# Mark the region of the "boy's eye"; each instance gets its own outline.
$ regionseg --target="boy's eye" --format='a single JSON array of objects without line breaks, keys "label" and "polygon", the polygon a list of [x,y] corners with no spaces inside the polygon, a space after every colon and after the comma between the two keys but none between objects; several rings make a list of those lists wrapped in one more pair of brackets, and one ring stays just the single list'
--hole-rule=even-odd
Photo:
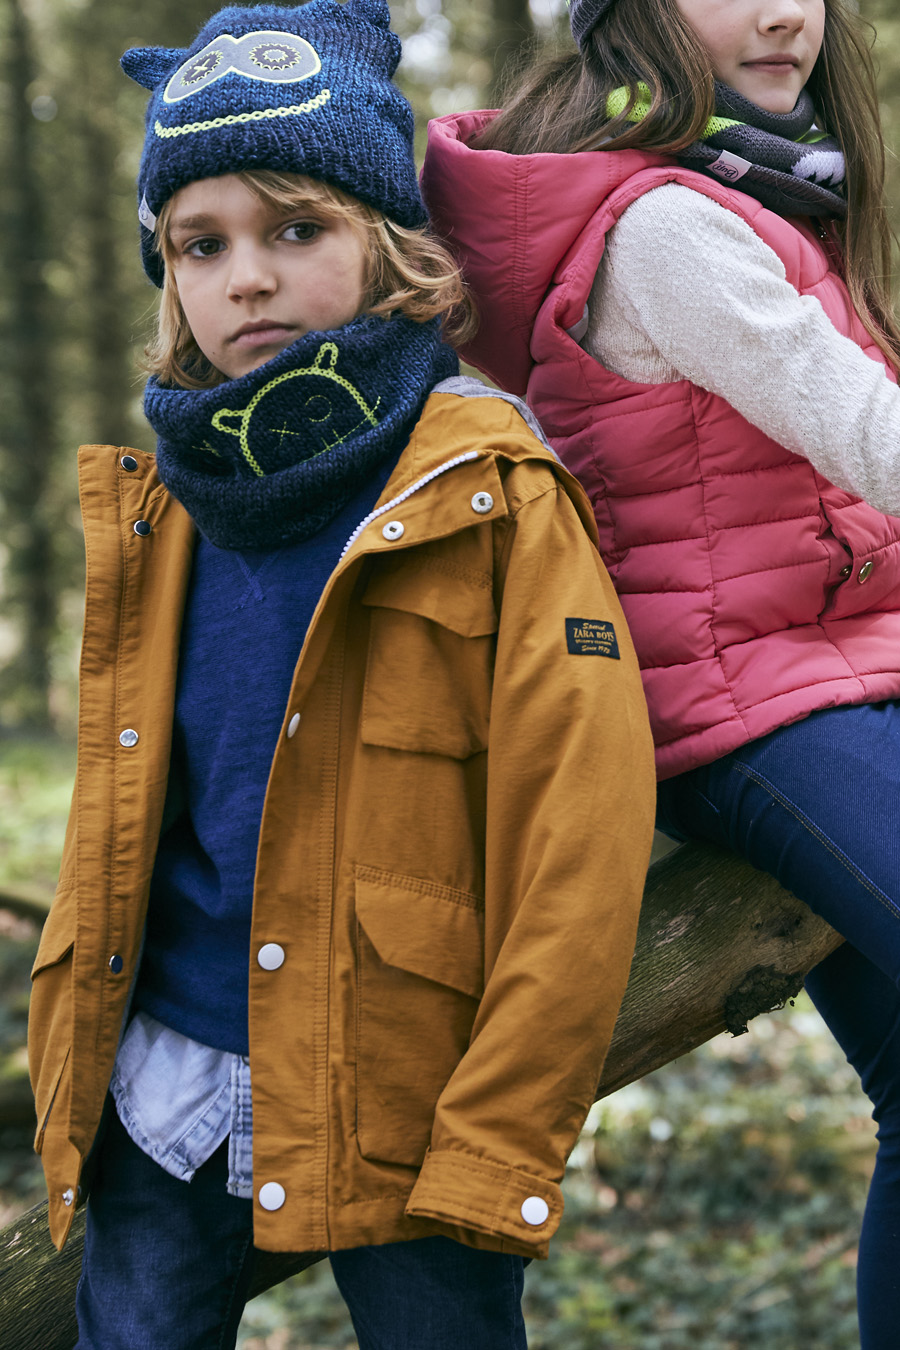
[{"label": "boy's eye", "polygon": [[322,228],[318,223],[310,221],[300,221],[287,226],[284,232],[285,236],[299,242],[308,242],[317,237]]},{"label": "boy's eye", "polygon": [[221,241],[213,238],[202,238],[191,242],[186,248],[185,252],[192,256],[203,257],[207,257],[215,255],[222,247]]}]

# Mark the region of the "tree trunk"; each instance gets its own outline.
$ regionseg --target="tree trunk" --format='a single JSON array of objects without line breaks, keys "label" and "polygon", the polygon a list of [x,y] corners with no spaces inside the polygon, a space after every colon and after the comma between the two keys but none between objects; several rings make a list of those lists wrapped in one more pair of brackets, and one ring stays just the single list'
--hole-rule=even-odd
[{"label": "tree trunk", "polygon": [[531,49],[535,38],[535,30],[530,11],[528,0],[491,0],[492,18],[490,29],[494,45],[491,55],[492,74],[489,89],[490,106],[498,106],[502,87],[509,73]]},{"label": "tree trunk", "polygon": [[[131,405],[135,398],[138,372],[132,359],[131,328],[119,262],[120,230],[111,208],[117,189],[115,163],[119,148],[106,123],[109,107],[85,106],[80,138],[90,171],[86,176],[80,216],[88,237],[84,268],[86,284],[84,313],[86,321],[84,336],[85,368],[90,394],[90,440],[106,444],[130,443]],[[138,229],[134,224],[132,245],[136,257]]]},{"label": "tree trunk", "polygon": [[5,82],[7,86],[5,153],[3,157],[3,220],[6,248],[4,263],[5,318],[1,338],[8,375],[0,418],[0,463],[3,481],[2,528],[9,555],[4,574],[4,606],[14,619],[19,635],[19,650],[4,674],[3,694],[11,700],[24,724],[44,731],[50,724],[51,646],[57,627],[54,536],[47,499],[54,468],[53,381],[49,370],[53,356],[44,268],[48,258],[46,211],[41,190],[38,139],[44,127],[32,114],[28,90],[36,75],[29,26],[19,0],[6,0]]},{"label": "tree trunk", "polygon": [[[800,990],[804,974],[842,941],[835,932],[771,879],[724,851],[693,844],[683,846],[650,868],[637,946],[627,991],[598,1095],[605,1095],[690,1050],[722,1030],[743,1031],[749,1018],[777,1007]],[[46,1231],[46,1201],[0,1232],[0,1350],[70,1350],[75,1343],[74,1289],[80,1267],[84,1216],[79,1214],[64,1253],[55,1253]],[[321,1259],[321,1253],[275,1254],[258,1252],[250,1297]]]}]

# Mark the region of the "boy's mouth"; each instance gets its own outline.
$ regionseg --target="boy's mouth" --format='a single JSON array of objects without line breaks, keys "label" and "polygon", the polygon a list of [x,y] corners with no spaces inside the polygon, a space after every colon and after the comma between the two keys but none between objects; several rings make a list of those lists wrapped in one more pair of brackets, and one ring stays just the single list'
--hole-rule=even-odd
[{"label": "boy's mouth", "polygon": [[286,325],[273,320],[264,319],[245,324],[233,334],[229,341],[233,345],[239,347],[246,347],[263,346],[273,343],[283,342],[294,334],[295,330],[292,326]]}]

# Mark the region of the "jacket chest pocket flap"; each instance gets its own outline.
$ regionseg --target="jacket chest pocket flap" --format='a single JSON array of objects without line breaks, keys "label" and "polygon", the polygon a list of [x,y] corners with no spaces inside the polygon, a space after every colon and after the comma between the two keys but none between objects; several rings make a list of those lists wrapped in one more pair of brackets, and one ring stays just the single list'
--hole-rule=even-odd
[{"label": "jacket chest pocket flap", "polygon": [[434,556],[413,560],[403,558],[374,572],[361,601],[370,611],[370,633],[362,717],[362,740],[368,744],[462,759],[487,749],[497,621],[490,576]]},{"label": "jacket chest pocket flap", "polygon": [[355,895],[358,926],[357,1123],[359,1146],[364,1157],[389,1162],[420,1166],[430,1140],[435,1107],[441,1092],[467,1048],[483,985],[483,911],[477,899],[435,884],[366,867],[357,868]]},{"label": "jacket chest pocket flap", "polygon": [[72,967],[76,922],[77,894],[74,888],[58,892],[44,926],[32,972],[32,991],[29,1010],[28,1050],[32,1085],[35,1095],[38,1129],[35,1146],[40,1152],[45,1128],[52,1110],[69,1057],[72,1038]]}]

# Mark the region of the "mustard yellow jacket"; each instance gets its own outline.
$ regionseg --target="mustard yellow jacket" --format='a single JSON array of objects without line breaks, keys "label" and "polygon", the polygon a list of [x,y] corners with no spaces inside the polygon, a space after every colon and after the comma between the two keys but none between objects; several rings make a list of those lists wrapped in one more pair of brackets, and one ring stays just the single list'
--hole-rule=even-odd
[{"label": "mustard yellow jacket", "polygon": [[[266,1250],[336,1249],[442,1233],[479,1247],[543,1256],[563,1210],[559,1180],[594,1094],[627,977],[651,836],[654,788],[652,750],[637,664],[614,593],[593,544],[594,524],[587,498],[506,401],[434,392],[375,510],[355,535],[322,595],[298,661],[264,806],[256,878],[249,977],[255,1244]],[[29,1043],[52,1236],[62,1246],[80,1194],[81,1168],[96,1136],[139,955],[167,782],[180,627],[194,539],[192,521],[158,480],[152,456],[111,446],[86,446],[79,456],[88,569],[77,778],[59,885],[35,962]],[[255,955],[268,943],[284,952],[278,969],[263,969]]]}]

